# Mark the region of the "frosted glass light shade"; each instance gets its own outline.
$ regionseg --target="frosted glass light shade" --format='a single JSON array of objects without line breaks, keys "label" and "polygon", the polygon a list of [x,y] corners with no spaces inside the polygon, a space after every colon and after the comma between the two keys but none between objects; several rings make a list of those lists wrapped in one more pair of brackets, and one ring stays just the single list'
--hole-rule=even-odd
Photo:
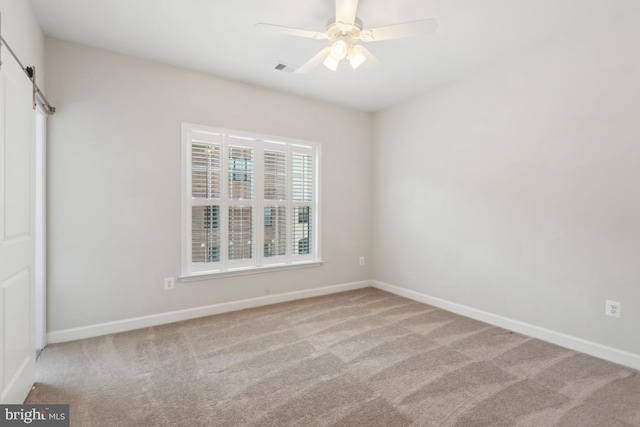
[{"label": "frosted glass light shade", "polygon": [[340,60],[335,59],[330,53],[326,58],[323,63],[324,66],[333,71],[336,71],[338,67]]},{"label": "frosted glass light shade", "polygon": [[350,47],[349,52],[348,59],[351,65],[354,70],[361,66],[367,59],[366,57],[357,47]]}]

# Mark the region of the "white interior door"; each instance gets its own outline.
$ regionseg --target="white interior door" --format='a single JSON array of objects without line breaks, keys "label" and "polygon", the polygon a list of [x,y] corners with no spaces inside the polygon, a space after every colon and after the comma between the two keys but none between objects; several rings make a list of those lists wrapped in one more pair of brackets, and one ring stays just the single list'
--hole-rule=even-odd
[{"label": "white interior door", "polygon": [[35,380],[34,269],[35,258],[34,213],[35,186],[34,171],[35,114],[31,104],[32,96],[31,84],[17,64],[10,58],[4,58],[0,74],[0,358],[0,382],[1,386],[0,403],[23,403]]}]

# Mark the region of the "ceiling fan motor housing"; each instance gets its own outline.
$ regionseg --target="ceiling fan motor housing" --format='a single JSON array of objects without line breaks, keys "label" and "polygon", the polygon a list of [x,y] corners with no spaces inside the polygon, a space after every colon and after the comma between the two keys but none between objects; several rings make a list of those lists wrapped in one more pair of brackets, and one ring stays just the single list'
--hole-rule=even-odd
[{"label": "ceiling fan motor housing", "polygon": [[356,17],[353,24],[347,24],[339,22],[336,22],[335,18],[330,20],[326,28],[326,34],[328,38],[332,43],[340,39],[342,39],[346,41],[348,45],[359,40],[362,29],[362,21]]}]

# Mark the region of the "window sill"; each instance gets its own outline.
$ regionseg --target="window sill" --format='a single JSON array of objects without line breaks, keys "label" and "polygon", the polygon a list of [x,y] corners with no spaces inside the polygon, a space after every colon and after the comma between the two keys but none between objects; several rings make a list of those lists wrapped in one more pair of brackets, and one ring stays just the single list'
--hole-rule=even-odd
[{"label": "window sill", "polygon": [[311,261],[292,264],[287,264],[268,266],[240,268],[231,270],[215,272],[201,272],[188,274],[179,276],[180,282],[191,282],[217,279],[229,277],[249,275],[283,271],[319,267],[323,265],[323,261]]}]

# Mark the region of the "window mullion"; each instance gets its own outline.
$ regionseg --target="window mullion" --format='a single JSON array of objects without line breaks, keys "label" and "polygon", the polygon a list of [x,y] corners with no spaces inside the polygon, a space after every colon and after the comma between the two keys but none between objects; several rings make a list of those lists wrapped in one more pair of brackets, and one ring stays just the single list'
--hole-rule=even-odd
[{"label": "window mullion", "polygon": [[254,218],[253,237],[254,261],[254,265],[261,266],[264,264],[264,180],[264,148],[257,143],[254,147],[254,198],[253,202]]},{"label": "window mullion", "polygon": [[285,263],[290,264],[293,260],[293,229],[292,225],[293,215],[293,203],[292,205],[293,195],[292,150],[290,145],[287,145],[286,153],[286,228],[286,254]]},{"label": "window mullion", "polygon": [[[182,210],[183,220],[186,224],[183,230],[183,253],[187,253],[183,258],[183,269],[192,272],[192,261],[193,257],[192,250],[192,210],[193,206],[192,201],[192,157],[191,153],[192,149],[192,131],[186,132],[186,140],[183,140],[183,157],[187,167],[184,168],[183,175],[184,185],[183,190],[183,208]],[[183,138],[185,138],[184,130],[183,132]]]},{"label": "window mullion", "polygon": [[321,240],[320,231],[321,218],[320,205],[320,174],[321,172],[319,168],[320,164],[320,157],[319,148],[313,151],[313,176],[312,199],[311,208],[314,213],[312,223],[313,231],[312,229],[313,243],[313,258],[318,260],[321,255],[321,249],[320,244]]},{"label": "window mullion", "polygon": [[225,135],[223,138],[222,150],[221,173],[221,182],[220,219],[220,234],[221,238],[220,251],[220,259],[223,270],[226,270],[229,258],[228,252],[229,228],[229,182],[228,159],[229,152],[228,143],[228,139]]}]

